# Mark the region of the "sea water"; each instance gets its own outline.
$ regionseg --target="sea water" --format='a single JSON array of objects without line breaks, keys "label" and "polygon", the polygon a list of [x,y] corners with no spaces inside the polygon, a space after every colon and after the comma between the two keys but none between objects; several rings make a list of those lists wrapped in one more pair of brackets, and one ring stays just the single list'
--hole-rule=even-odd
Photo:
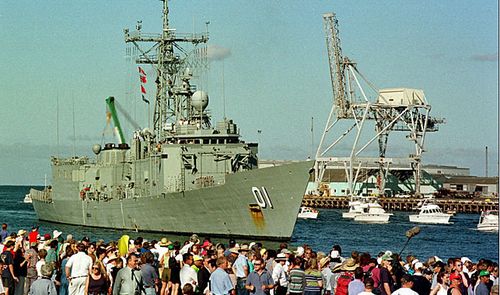
[{"label": "sea water", "polygon": [[[417,225],[409,222],[409,212],[394,212],[388,224],[364,224],[341,218],[342,210],[330,209],[319,209],[319,217],[315,220],[298,219],[290,243],[293,248],[305,244],[312,246],[314,250],[328,252],[334,244],[340,245],[344,256],[348,256],[351,251],[366,252],[376,256],[380,251],[390,250],[394,253],[399,253],[408,242],[402,253],[403,257],[409,254],[416,255],[421,261],[435,255],[444,260],[451,257],[468,257],[474,261],[484,257],[498,262],[499,254],[499,233],[480,232],[476,228],[479,218],[479,214],[458,214],[450,220],[454,224],[444,225],[431,225],[419,224],[420,233],[408,241],[405,235],[406,231]],[[158,233],[153,233],[106,229],[92,228],[51,223],[38,221],[32,205],[23,203],[24,196],[29,192],[30,186],[0,186],[0,223],[8,223],[10,232],[22,229],[30,230],[33,225],[40,225],[40,233],[50,233],[54,230],[62,231],[64,237],[68,234],[72,234],[77,240],[87,235],[93,240],[102,239],[106,241],[117,240],[122,234],[127,234],[132,238],[139,236],[149,239],[158,239],[165,235]],[[167,238],[184,242],[185,236],[173,236],[169,234]],[[276,247],[276,243],[264,242],[269,248]]]}]

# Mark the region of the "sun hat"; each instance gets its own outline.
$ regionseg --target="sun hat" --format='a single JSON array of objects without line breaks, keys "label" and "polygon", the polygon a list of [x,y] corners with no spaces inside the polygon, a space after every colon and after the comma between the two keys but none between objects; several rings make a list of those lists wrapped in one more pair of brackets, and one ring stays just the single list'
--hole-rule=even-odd
[{"label": "sun hat", "polygon": [[281,253],[277,254],[277,255],[275,259],[275,261],[286,261],[286,257],[284,253]]},{"label": "sun hat", "polygon": [[462,257],[461,260],[462,264],[465,264],[467,261],[472,263],[472,261],[467,257]]},{"label": "sun hat", "polygon": [[298,256],[302,256],[304,253],[304,248],[302,246],[298,246],[296,251],[293,252]]},{"label": "sun hat", "polygon": [[198,255],[194,255],[193,257],[193,261],[201,261],[204,259],[202,257]]},{"label": "sun hat", "polygon": [[192,234],[189,240],[195,244],[200,244],[200,240],[197,234]]},{"label": "sun hat", "polygon": [[490,272],[486,270],[481,270],[479,274],[480,277],[485,276],[489,276],[490,274]]},{"label": "sun hat", "polygon": [[249,246],[245,244],[244,244],[237,250],[240,252],[246,251],[247,253],[249,250]]},{"label": "sun hat", "polygon": [[424,266],[421,262],[417,262],[414,264],[414,268],[415,270],[423,268]]},{"label": "sun hat", "polygon": [[26,234],[28,232],[26,230],[22,229],[18,231],[17,236],[22,236]]},{"label": "sun hat", "polygon": [[263,256],[267,251],[268,250],[264,248],[263,247],[260,251],[261,256]]},{"label": "sun hat", "polygon": [[211,242],[210,242],[207,240],[205,240],[202,245],[201,247],[204,248],[210,247],[212,245]]},{"label": "sun hat", "polygon": [[239,247],[234,247],[229,249],[230,253],[237,254],[239,254]]},{"label": "sun hat", "polygon": [[330,253],[330,257],[334,259],[336,258],[340,258],[340,255],[338,251],[336,250],[332,250]]},{"label": "sun hat", "polygon": [[159,245],[159,246],[163,247],[167,247],[171,244],[173,243],[170,241],[165,237],[164,237],[160,240]]},{"label": "sun hat", "polygon": [[286,254],[292,254],[292,252],[286,248],[285,248],[281,250],[281,253]]},{"label": "sun hat", "polygon": [[117,257],[115,253],[112,253],[108,258],[108,263],[114,260],[119,259],[118,255]]},{"label": "sun hat", "polygon": [[329,257],[325,257],[321,259],[319,263],[320,268],[322,268],[327,264],[330,262],[330,258]]},{"label": "sun hat", "polygon": [[63,233],[57,230],[54,230],[53,233],[53,239],[56,239]]}]

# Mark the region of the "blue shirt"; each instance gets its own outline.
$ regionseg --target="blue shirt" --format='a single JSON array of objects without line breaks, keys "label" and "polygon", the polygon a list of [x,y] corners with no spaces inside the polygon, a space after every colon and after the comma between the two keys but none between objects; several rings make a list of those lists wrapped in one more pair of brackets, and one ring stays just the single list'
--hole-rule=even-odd
[{"label": "blue shirt", "polygon": [[247,267],[248,269],[248,258],[245,256],[241,254],[240,253],[238,257],[236,260],[233,265],[236,270],[236,276],[239,278],[244,278],[246,277],[244,269],[244,267]]},{"label": "blue shirt", "polygon": [[251,291],[249,291],[249,294],[256,295],[266,295],[270,293],[270,289],[262,290],[262,286],[265,285],[274,285],[274,282],[270,274],[264,269],[262,273],[260,275],[258,272],[254,271],[249,274],[247,280],[246,284],[247,286],[251,285],[255,287],[255,289]]},{"label": "blue shirt", "polygon": [[356,295],[364,291],[365,287],[364,283],[360,280],[359,279],[355,279],[349,283],[348,288],[348,294],[351,295]]},{"label": "blue shirt", "polygon": [[213,295],[225,295],[229,294],[232,289],[234,289],[233,285],[229,276],[229,274],[222,269],[221,268],[217,268],[210,276],[209,283],[210,281],[210,289]]}]

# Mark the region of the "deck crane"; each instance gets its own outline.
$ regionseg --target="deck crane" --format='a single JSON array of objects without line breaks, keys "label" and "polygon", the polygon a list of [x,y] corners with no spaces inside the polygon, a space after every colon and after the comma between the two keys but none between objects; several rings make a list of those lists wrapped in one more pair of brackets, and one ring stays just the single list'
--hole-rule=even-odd
[{"label": "deck crane", "polygon": [[[432,118],[429,114],[432,107],[427,101],[423,91],[419,89],[401,88],[378,89],[359,72],[356,64],[347,57],[342,55],[342,51],[339,33],[338,21],[334,13],[325,13],[323,17],[331,82],[333,93],[333,103],[316,153],[315,174],[316,183],[319,187],[327,166],[331,164],[343,164],[348,184],[348,195],[356,194],[359,187],[357,183],[363,169],[367,170],[365,176],[376,171],[377,177],[377,186],[379,195],[384,195],[385,183],[389,169],[389,165],[395,161],[402,163],[409,163],[412,169],[415,182],[414,192],[420,195],[421,160],[426,132],[433,132],[438,131],[438,123],[444,123],[444,119]],[[415,149],[406,159],[386,158],[388,138],[391,131],[404,131],[409,133],[406,137],[414,143]],[[349,133],[355,133],[350,153],[344,157],[340,155],[338,147],[339,143],[347,141]],[[367,147],[376,141],[378,145],[378,154],[374,157],[361,157],[362,152],[367,152]],[[366,121],[374,121],[375,135],[370,135],[365,141],[364,130]],[[347,127],[342,132],[340,123],[347,123]],[[369,89],[365,89],[362,85],[367,85]]]}]

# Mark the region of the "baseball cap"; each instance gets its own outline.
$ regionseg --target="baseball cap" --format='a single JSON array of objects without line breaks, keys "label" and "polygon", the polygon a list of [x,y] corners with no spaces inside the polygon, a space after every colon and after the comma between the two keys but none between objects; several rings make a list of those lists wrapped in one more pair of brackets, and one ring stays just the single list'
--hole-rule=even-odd
[{"label": "baseball cap", "polygon": [[481,270],[480,274],[479,275],[480,277],[485,276],[489,276],[490,274],[490,272],[486,270]]}]

